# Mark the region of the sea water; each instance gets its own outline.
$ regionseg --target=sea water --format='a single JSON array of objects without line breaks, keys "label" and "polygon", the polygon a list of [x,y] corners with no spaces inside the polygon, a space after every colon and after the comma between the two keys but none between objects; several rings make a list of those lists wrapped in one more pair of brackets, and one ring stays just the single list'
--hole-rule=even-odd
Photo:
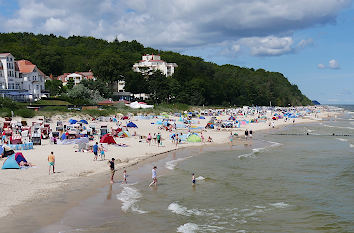
[{"label": "sea water", "polygon": [[[116,189],[109,207],[101,208],[98,212],[94,207],[89,210],[101,220],[84,226],[73,222],[70,229],[64,232],[225,232],[354,232],[354,127],[351,123],[354,118],[354,113],[348,112],[342,116],[318,123],[303,125],[291,125],[279,130],[263,133],[255,132],[254,139],[246,144],[237,146],[225,145],[224,149],[208,150],[196,153],[191,150],[190,154],[160,162],[158,177],[159,184],[157,188],[149,188],[150,178],[150,166],[146,177],[133,184],[127,185],[115,184]],[[192,185],[192,172],[197,179],[196,186]]]}]

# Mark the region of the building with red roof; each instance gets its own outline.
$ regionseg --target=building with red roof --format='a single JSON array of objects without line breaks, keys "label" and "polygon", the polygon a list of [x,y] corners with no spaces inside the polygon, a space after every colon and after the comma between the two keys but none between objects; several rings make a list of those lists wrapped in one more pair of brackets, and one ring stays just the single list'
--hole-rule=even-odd
[{"label": "building with red roof", "polygon": [[83,80],[96,80],[96,78],[94,76],[93,72],[89,71],[85,72],[81,72],[69,73],[64,73],[64,74],[59,76],[55,79],[60,80],[63,82],[63,85],[66,85],[69,80],[72,79],[74,80],[74,85],[80,84],[79,83]]},{"label": "building with red roof", "polygon": [[23,60],[15,61],[15,57],[10,53],[0,53],[0,96],[5,97],[5,96],[16,100],[33,100],[40,99],[45,88],[44,84],[45,78],[45,74],[37,68],[38,67],[27,60]]}]

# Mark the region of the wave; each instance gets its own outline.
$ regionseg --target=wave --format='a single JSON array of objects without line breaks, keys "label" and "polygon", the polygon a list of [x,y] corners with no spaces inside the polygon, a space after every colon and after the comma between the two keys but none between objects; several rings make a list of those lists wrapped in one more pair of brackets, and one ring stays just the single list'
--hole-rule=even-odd
[{"label": "wave", "polygon": [[354,148],[354,144],[350,144],[350,148]]},{"label": "wave", "polygon": [[176,159],[176,160],[167,161],[165,164],[165,167],[170,170],[174,170],[177,165],[179,162],[187,159],[192,157],[193,156],[188,156],[188,157]]},{"label": "wave", "polygon": [[132,187],[126,186],[125,186],[120,194],[116,194],[118,195],[116,196],[118,200],[122,201],[122,205],[121,209],[125,212],[126,212],[130,209],[133,211],[141,214],[148,213],[147,211],[140,210],[136,205],[139,200],[142,196],[140,192],[136,189]]},{"label": "wave", "polygon": [[191,223],[187,223],[183,225],[182,225],[177,228],[177,232],[184,233],[193,233],[197,231],[198,229],[199,231],[199,228],[197,224]]},{"label": "wave", "polygon": [[196,180],[201,181],[207,179],[202,176],[198,176],[200,177],[195,178]]},{"label": "wave", "polygon": [[285,208],[291,206],[288,204],[283,202],[280,202],[276,203],[271,203],[268,205],[278,208]]},{"label": "wave", "polygon": [[188,209],[188,208],[181,205],[175,202],[173,202],[168,206],[168,210],[169,210],[174,213],[177,214],[186,216],[190,216],[195,215],[200,216],[205,215],[202,211],[195,209]]},{"label": "wave", "polygon": [[337,138],[336,139],[343,142],[347,142],[348,140],[349,139]]},{"label": "wave", "polygon": [[348,127],[334,126],[329,125],[325,124],[323,124],[323,126],[333,128],[348,129],[352,129],[353,131],[354,127]]}]

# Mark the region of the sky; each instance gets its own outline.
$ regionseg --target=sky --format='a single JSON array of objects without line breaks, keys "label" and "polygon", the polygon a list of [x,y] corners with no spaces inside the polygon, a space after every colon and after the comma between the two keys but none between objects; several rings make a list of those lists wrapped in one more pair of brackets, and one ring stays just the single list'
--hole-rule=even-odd
[{"label": "sky", "polygon": [[0,0],[0,32],[29,32],[47,34],[51,33],[67,37],[73,35],[92,36],[110,41],[117,37],[119,41],[128,40],[136,40],[145,45],[157,49],[177,51],[183,54],[202,57],[206,61],[222,64],[228,64],[283,73],[292,84],[296,84],[306,96],[323,104],[354,104],[354,36],[354,9],[352,0],[219,0],[71,0]]}]

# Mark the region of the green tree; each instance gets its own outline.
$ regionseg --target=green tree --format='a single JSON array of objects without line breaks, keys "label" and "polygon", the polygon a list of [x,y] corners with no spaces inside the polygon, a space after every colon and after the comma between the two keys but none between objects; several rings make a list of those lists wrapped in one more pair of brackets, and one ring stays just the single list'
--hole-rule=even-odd
[{"label": "green tree", "polygon": [[49,91],[51,96],[56,96],[62,93],[63,93],[63,86],[62,81],[58,80],[47,80],[45,83],[45,88],[48,92]]},{"label": "green tree", "polygon": [[74,87],[75,83],[73,78],[69,78],[68,83],[67,81],[66,87],[70,90]]}]

